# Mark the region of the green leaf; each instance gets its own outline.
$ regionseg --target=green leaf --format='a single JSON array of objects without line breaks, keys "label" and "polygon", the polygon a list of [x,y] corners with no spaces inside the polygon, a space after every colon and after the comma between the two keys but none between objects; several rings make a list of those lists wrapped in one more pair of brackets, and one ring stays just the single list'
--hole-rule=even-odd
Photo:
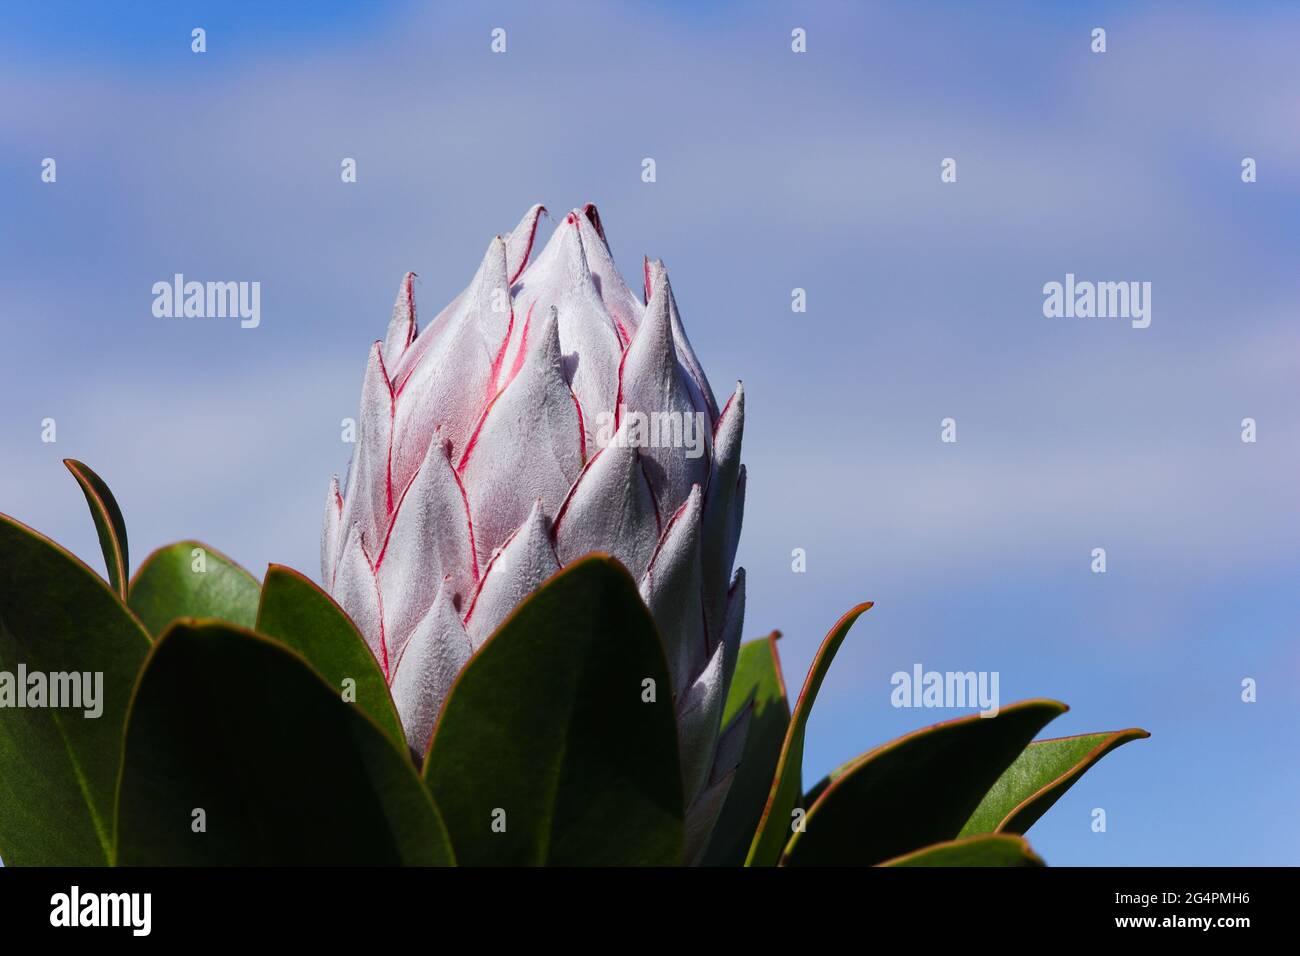
[{"label": "green leaf", "polygon": [[220,552],[196,541],[183,541],[155,550],[141,566],[129,584],[128,604],[154,637],[160,636],[174,620],[181,618],[216,618],[251,629],[255,624],[259,600],[259,584],[251,574]]},{"label": "green leaf", "polygon": [[126,599],[129,573],[128,545],[125,523],[119,507],[107,484],[89,467],[73,459],[64,459],[64,463],[80,486],[90,509],[96,528],[105,562],[109,582],[121,598]]},{"label": "green leaf", "polygon": [[854,607],[838,621],[824,639],[817,652],[793,711],[763,812],[745,862],[747,866],[765,866],[777,864],[791,831],[792,815],[800,796],[804,740],[807,721],[817,694],[834,657],[851,627],[860,615],[873,606],[868,602]]},{"label": "green leaf", "polygon": [[403,731],[386,682],[377,662],[351,620],[332,598],[302,574],[288,567],[274,564],[269,567],[262,587],[256,630],[285,643],[303,656],[333,688],[341,691],[345,680],[355,681],[355,701],[406,754],[407,748]]},{"label": "green leaf", "polygon": [[1150,737],[1149,733],[1138,727],[1124,730],[1044,740],[1031,743],[992,786],[961,831],[961,835],[996,832],[1024,833],[1091,767],[1109,752],[1130,741]]},{"label": "green leaf", "polygon": [[[464,864],[562,865],[679,864],[683,840],[683,793],[670,679],[661,640],[629,574],[613,559],[596,555],[571,563],[526,599],[476,653],[451,689],[433,736],[423,775],[446,819],[458,859]],[[655,701],[642,701],[646,679],[654,681]]]},{"label": "green leaf", "polygon": [[[105,865],[110,859],[115,785],[126,709],[138,669],[149,648],[149,637],[102,578],[68,552],[15,520],[0,514],[0,673],[0,705],[0,856],[7,865]],[[18,695],[26,696],[33,673],[45,674],[92,674],[90,691],[102,713],[87,718],[87,708],[17,707]],[[19,667],[27,671],[26,686],[18,686]]]},{"label": "green leaf", "polygon": [[804,794],[800,805],[806,808],[811,806],[831,784],[850,770],[858,758],[834,768],[829,774],[822,778]]},{"label": "green leaf", "polygon": [[224,622],[181,620],[160,636],[146,661],[129,711],[119,788],[115,862],[128,865],[439,865],[453,862],[446,829],[411,763],[361,710],[347,703],[299,656],[281,643]]},{"label": "green leaf", "polygon": [[781,633],[775,631],[766,638],[742,644],[722,723],[725,727],[746,706],[753,706],[742,756],[703,862],[709,866],[739,866],[743,864],[770,791],[780,753],[790,722],[790,709],[782,676],[776,642]]},{"label": "green leaf", "polygon": [[808,808],[803,831],[794,833],[782,862],[791,865],[871,865],[934,843],[954,839],[986,792],[1042,727],[1068,708],[1051,700],[1030,700],[1006,706],[993,717],[972,715],[921,729],[863,755]]},{"label": "green leaf", "polygon": [[1022,837],[1002,834],[982,834],[935,844],[878,864],[889,867],[1040,867],[1045,864]]}]

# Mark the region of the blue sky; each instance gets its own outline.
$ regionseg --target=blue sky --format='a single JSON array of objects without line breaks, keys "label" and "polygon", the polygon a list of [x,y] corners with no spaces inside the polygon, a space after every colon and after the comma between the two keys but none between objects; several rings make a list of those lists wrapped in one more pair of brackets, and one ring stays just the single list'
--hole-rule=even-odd
[{"label": "blue sky", "polygon": [[[1294,864],[1300,856],[1297,615],[1300,334],[1296,327],[1300,136],[1295,120],[1300,13],[1284,5],[1210,5],[708,4],[47,4],[5,5],[0,23],[0,507],[100,564],[92,526],[61,457],[83,458],[109,480],[127,516],[134,562],[167,541],[199,536],[259,573],[273,560],[317,574],[320,504],[330,475],[347,467],[338,421],[355,413],[367,345],[382,334],[400,276],[411,268],[425,317],[466,285],[488,240],[538,200],[557,210],[597,201],[619,264],[634,277],[643,252],[666,260],[691,339],[717,391],[746,381],[749,500],[739,559],[749,575],[748,636],[780,627],[788,682],[796,688],[825,629],[852,603],[876,600],[841,652],[810,724],[807,779],[890,737],[960,712],[892,709],[889,675],[912,668],[999,671],[1003,701],[1043,695],[1069,702],[1052,735],[1141,725],[1154,734],[1107,757],[1029,835],[1047,861],[1062,864]],[[173,275],[262,282],[262,326],[154,319],[150,286]],[[1065,277],[1152,282],[1152,325],[1042,316],[1042,286]],[[357,158],[358,183],[340,183],[341,158]],[[507,29],[508,53],[490,54],[489,31]],[[208,30],[208,53],[190,53],[192,27]],[[957,419],[957,444],[938,441],[942,418]],[[1092,548],[1107,548],[1107,574],[1090,573]],[[807,29],[808,53],[790,52],[791,28]],[[1260,682],[1257,703],[1239,701],[1242,678]],[[58,160],[58,183],[40,182],[42,158]],[[791,288],[807,289],[808,312],[790,312]],[[1256,158],[1259,182],[1241,183],[1240,161]],[[957,183],[940,183],[942,158],[957,159]],[[1091,832],[1091,808],[1107,809],[1108,832]],[[1258,421],[1258,442],[1240,442],[1242,418]],[[1088,50],[1095,26],[1107,29],[1107,53]],[[807,573],[791,573],[791,549],[807,550]],[[58,442],[39,441],[45,417],[58,421]],[[656,158],[658,182],[640,182],[645,156]]]}]

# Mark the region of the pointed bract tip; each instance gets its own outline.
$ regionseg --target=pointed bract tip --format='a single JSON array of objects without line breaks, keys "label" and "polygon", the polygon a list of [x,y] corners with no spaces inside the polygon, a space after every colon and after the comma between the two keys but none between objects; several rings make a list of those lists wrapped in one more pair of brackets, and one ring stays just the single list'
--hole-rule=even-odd
[{"label": "pointed bract tip", "polygon": [[523,524],[525,534],[537,534],[545,536],[549,542],[551,535],[551,523],[545,512],[543,499],[539,497],[534,500],[533,506]]},{"label": "pointed bract tip", "polygon": [[575,211],[571,211],[552,237],[551,242],[559,243],[560,260],[568,259],[577,265],[577,277],[581,281],[592,282],[590,267],[582,234],[580,214]]},{"label": "pointed bract tip", "polygon": [[598,209],[594,203],[588,202],[582,207],[581,212],[584,217],[588,220],[602,241],[608,246],[608,241],[603,226]]},{"label": "pointed bract tip", "polygon": [[416,273],[409,271],[404,273],[400,283],[395,306],[395,313],[402,308],[409,309],[409,317],[413,322],[415,313],[413,297],[413,288],[414,280],[418,277]]},{"label": "pointed bract tip", "polygon": [[647,258],[645,268],[646,294],[646,306],[655,300],[656,296],[661,294],[671,302],[672,292],[667,270],[662,260],[658,259],[651,260]]},{"label": "pointed bract tip", "polygon": [[540,204],[535,204],[529,208],[516,226],[505,240],[508,252],[508,281],[512,284],[518,280],[529,262],[535,241],[537,228],[541,217],[548,214],[546,208]]},{"label": "pointed bract tip", "polygon": [[665,281],[661,279],[662,273],[656,273],[652,281],[651,292],[647,300],[641,326],[637,329],[637,337],[651,334],[663,337],[667,349],[672,349],[675,338],[671,330],[672,321],[671,298]]}]

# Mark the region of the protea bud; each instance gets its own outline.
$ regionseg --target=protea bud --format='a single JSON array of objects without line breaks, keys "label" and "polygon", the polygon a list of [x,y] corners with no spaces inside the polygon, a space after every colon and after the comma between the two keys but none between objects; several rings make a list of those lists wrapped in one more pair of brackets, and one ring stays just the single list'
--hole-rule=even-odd
[{"label": "protea bud", "polygon": [[327,587],[357,624],[386,675],[411,748],[423,752],[443,701],[461,667],[523,598],[564,565],[594,550],[612,554],[631,572],[666,642],[679,729],[688,812],[688,856],[698,850],[725,796],[745,728],[719,726],[740,640],[744,605],[743,569],[730,579],[741,524],[745,478],[740,459],[744,404],[740,387],[720,411],[683,328],[662,262],[644,261],[645,303],[631,292],[613,263],[597,210],[591,205],[566,215],[537,259],[528,264],[542,207],[534,206],[510,235],[494,237],[472,283],[422,331],[417,329],[412,274],[404,276],[385,340],[374,344],[364,378],[358,439],[343,495],[335,478],[329,491],[322,542],[322,574]]}]

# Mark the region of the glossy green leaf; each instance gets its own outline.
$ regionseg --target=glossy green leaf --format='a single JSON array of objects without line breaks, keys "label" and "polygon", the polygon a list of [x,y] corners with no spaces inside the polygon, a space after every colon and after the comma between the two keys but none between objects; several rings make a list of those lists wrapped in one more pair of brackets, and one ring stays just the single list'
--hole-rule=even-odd
[{"label": "glossy green leaf", "polygon": [[405,753],[407,748],[399,717],[380,667],[351,620],[332,598],[302,574],[288,567],[273,564],[269,568],[262,586],[256,631],[289,645],[306,659],[331,686],[341,691],[348,680],[355,682],[355,701]]},{"label": "glossy green leaf", "polygon": [[216,618],[251,629],[256,621],[259,599],[259,584],[251,574],[223,554],[197,541],[183,541],[155,550],[140,567],[129,584],[128,603],[153,637],[159,637],[174,620],[181,618]]},{"label": "glossy green leaf", "polygon": [[64,459],[64,463],[81,487],[94,521],[105,562],[108,581],[121,598],[126,599],[129,574],[128,544],[125,523],[119,507],[107,484],[89,467],[73,459]]},{"label": "glossy green leaf", "polygon": [[858,757],[853,760],[845,763],[837,767],[819,781],[805,793],[799,805],[805,807],[810,807],[832,783],[853,767]]},{"label": "glossy green leaf", "polygon": [[990,787],[1045,725],[1068,708],[1051,700],[1031,700],[1005,706],[993,717],[972,715],[921,729],[865,754],[827,788],[807,811],[803,831],[793,834],[782,861],[789,865],[872,865],[931,844],[954,839]]},{"label": "glossy green leaf", "polygon": [[774,632],[766,638],[742,644],[724,713],[724,727],[745,707],[753,704],[742,757],[703,861],[708,866],[738,866],[743,864],[770,791],[780,753],[790,722],[790,709],[782,676],[776,643],[781,633]]},{"label": "glossy green leaf", "polygon": [[872,607],[872,602],[855,606],[837,622],[824,639],[815,657],[795,706],[777,764],[776,770],[758,826],[745,861],[746,866],[776,865],[791,833],[793,814],[801,794],[801,778],[805,729],[814,701],[834,657],[853,624],[861,614]]},{"label": "glossy green leaf", "polygon": [[[629,574],[615,560],[591,555],[568,566],[526,599],[473,657],[454,684],[434,732],[423,775],[446,819],[459,861],[466,864],[563,865],[675,864],[680,862],[683,839],[683,795],[670,679],[661,640]],[[655,700],[645,701],[647,681],[653,681]]]},{"label": "glossy green leaf", "polygon": [[1146,731],[1136,728],[1123,730],[1044,740],[1031,743],[992,786],[961,831],[961,836],[993,832],[1024,833],[1092,766],[1109,752],[1130,741],[1150,737]]},{"label": "glossy green leaf", "polygon": [[[22,524],[0,514],[0,856],[7,865],[105,865],[110,859],[114,796],[125,714],[136,674],[149,648],[149,637],[102,578],[68,552]],[[66,680],[52,675],[77,675],[82,707],[19,707],[42,680],[32,675],[44,675],[46,705],[53,703],[52,690],[57,683],[60,695],[73,690]],[[89,690],[95,706],[87,708],[85,673],[90,675]]]},{"label": "glossy green leaf", "polygon": [[364,712],[346,702],[298,654],[276,641],[220,621],[181,620],[159,637],[145,664],[128,715],[117,809],[116,862],[128,865],[445,865],[453,860],[443,822],[411,763]]},{"label": "glossy green leaf", "polygon": [[884,862],[879,865],[890,867],[1040,867],[1045,864],[1022,837],[1003,834],[982,834],[935,844]]}]

